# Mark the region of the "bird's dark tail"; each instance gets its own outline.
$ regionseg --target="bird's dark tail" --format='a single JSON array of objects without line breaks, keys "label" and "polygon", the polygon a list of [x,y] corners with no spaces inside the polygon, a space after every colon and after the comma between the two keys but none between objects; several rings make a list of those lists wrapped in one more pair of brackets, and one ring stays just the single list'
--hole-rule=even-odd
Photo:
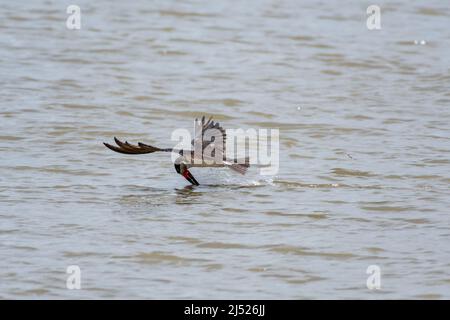
[{"label": "bird's dark tail", "polygon": [[247,158],[235,159],[232,161],[226,162],[226,166],[235,171],[243,175],[246,173],[250,165],[249,157],[245,157]]}]

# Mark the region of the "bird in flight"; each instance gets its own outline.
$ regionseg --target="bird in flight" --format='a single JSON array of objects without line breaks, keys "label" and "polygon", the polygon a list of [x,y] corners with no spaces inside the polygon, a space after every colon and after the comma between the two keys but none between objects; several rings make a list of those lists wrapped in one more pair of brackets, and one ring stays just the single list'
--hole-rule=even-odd
[{"label": "bird in flight", "polygon": [[174,162],[174,166],[177,173],[181,175],[193,185],[199,186],[198,182],[189,170],[192,167],[227,167],[241,174],[245,174],[249,166],[249,158],[238,158],[230,159],[226,157],[225,149],[226,133],[222,126],[218,122],[214,122],[211,116],[206,122],[204,115],[201,120],[195,119],[195,136],[191,143],[193,150],[188,150],[169,148],[164,149],[145,144],[140,142],[136,145],[121,141],[114,136],[116,146],[106,143],[103,144],[108,148],[116,152],[124,154],[146,154],[156,152],[175,152],[179,154],[178,158]]}]

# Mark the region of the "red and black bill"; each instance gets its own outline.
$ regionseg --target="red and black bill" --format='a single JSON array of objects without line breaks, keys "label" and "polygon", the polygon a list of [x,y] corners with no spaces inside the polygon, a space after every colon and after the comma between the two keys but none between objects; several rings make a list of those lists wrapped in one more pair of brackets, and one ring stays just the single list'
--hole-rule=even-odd
[{"label": "red and black bill", "polygon": [[198,186],[199,184],[192,174],[191,174],[189,170],[186,169],[183,174],[183,177],[187,180],[193,185],[194,185]]}]

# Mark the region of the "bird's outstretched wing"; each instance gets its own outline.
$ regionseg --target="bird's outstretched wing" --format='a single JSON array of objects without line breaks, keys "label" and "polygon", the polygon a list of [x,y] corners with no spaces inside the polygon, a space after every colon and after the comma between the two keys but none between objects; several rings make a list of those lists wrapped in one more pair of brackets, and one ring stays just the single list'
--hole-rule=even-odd
[{"label": "bird's outstretched wing", "polygon": [[[191,142],[193,149],[197,144],[202,147],[202,151],[208,146],[212,143],[214,143],[214,151],[219,152],[223,155],[225,155],[226,135],[226,131],[218,122],[214,122],[211,117],[205,122],[205,115],[200,120],[196,119],[195,122],[195,138]],[[211,132],[209,137],[207,131],[209,130],[217,130],[217,132]],[[221,135],[217,137],[217,133]]]},{"label": "bird's outstretched wing", "polygon": [[114,137],[115,142],[118,146],[114,146],[107,143],[104,143],[105,146],[110,149],[116,152],[126,154],[143,154],[152,153],[158,151],[163,151],[162,149],[158,148],[148,145],[139,142],[138,145],[133,145],[127,142],[123,142],[118,139]]}]

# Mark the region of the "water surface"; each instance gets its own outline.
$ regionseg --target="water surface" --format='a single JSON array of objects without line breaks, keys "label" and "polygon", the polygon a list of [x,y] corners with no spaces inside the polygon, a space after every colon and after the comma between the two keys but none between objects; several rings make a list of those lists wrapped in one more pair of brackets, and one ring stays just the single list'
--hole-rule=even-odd
[{"label": "water surface", "polygon": [[[166,1],[76,1],[82,11],[82,30],[68,30],[65,25],[67,2],[54,1],[0,2],[0,249],[0,297],[10,299],[77,298],[188,298],[335,299],[450,298],[449,194],[450,172],[450,62],[449,1],[395,2],[380,1],[382,30],[370,31],[366,28],[366,7],[373,3],[345,0],[335,4],[312,1]],[[280,128],[280,170],[276,176],[260,176],[254,169],[243,179],[225,170],[192,169],[198,181],[205,184],[191,189],[175,171],[167,154],[128,156],[112,153],[101,145],[115,136],[134,142],[141,141],[163,147],[172,147],[171,132],[177,128],[192,129],[192,119],[203,114],[213,115],[227,128]],[[77,264],[82,270],[82,290],[66,289],[66,267]],[[381,290],[368,290],[366,268],[377,264],[382,271]]]}]

